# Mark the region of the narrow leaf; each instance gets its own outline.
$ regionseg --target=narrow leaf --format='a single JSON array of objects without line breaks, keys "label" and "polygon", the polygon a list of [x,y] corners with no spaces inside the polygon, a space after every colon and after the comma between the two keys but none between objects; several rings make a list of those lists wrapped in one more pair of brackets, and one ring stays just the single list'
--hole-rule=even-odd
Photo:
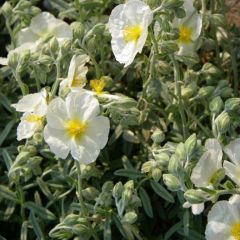
[{"label": "narrow leaf", "polygon": [[151,218],[153,218],[153,212],[151,202],[149,197],[146,191],[141,187],[139,190],[140,197],[143,205],[143,207],[147,215]]},{"label": "narrow leaf", "polygon": [[129,178],[134,179],[143,177],[143,174],[139,171],[135,169],[120,169],[114,172],[114,174],[118,176],[128,177]]},{"label": "narrow leaf", "polygon": [[25,208],[27,208],[37,215],[38,216],[43,219],[50,220],[55,220],[56,218],[56,216],[51,212],[43,207],[38,205],[33,202],[27,202],[24,204]]},{"label": "narrow leaf", "polygon": [[0,195],[1,197],[11,201],[18,202],[17,196],[16,196],[15,192],[12,191],[8,188],[6,186],[0,185]]},{"label": "narrow leaf", "polygon": [[150,183],[152,188],[156,194],[163,198],[164,199],[169,202],[174,203],[174,199],[172,195],[161,185],[158,183],[154,181],[151,181]]}]

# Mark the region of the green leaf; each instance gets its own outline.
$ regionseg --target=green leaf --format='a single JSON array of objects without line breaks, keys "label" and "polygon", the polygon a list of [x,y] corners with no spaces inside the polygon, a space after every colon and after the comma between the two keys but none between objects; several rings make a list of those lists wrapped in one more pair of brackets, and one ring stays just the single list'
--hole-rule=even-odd
[{"label": "green leaf", "polygon": [[114,172],[114,174],[118,176],[129,177],[127,178],[135,179],[140,178],[144,176],[141,172],[135,169],[120,169]]},{"label": "green leaf", "polygon": [[163,186],[156,182],[152,180],[150,182],[151,186],[155,193],[164,199],[169,202],[174,203],[174,199],[173,197]]},{"label": "green leaf", "polygon": [[121,135],[123,133],[123,129],[121,125],[118,125],[115,129],[114,133],[112,134],[108,142],[108,145],[110,145],[114,143]]},{"label": "green leaf", "polygon": [[178,223],[174,225],[166,232],[164,236],[164,240],[166,240],[171,239],[172,235],[179,230],[182,226],[182,222],[178,222]]},{"label": "green leaf", "polygon": [[21,233],[20,240],[27,240],[28,225],[28,221],[24,221],[21,228]]},{"label": "green leaf", "polygon": [[143,207],[147,215],[151,218],[153,218],[153,212],[151,202],[149,197],[146,191],[141,187],[140,186],[139,192],[141,200],[142,201]]},{"label": "green leaf", "polygon": [[38,222],[33,212],[31,212],[30,215],[29,219],[32,225],[34,231],[38,239],[44,240],[45,238]]},{"label": "green leaf", "polygon": [[15,123],[15,120],[11,120],[5,127],[1,133],[0,136],[0,146],[1,146],[9,134]]},{"label": "green leaf", "polygon": [[7,97],[1,92],[0,93],[0,102],[4,107],[6,109],[10,112],[11,112],[13,111],[13,107],[12,109],[11,104]]},{"label": "green leaf", "polygon": [[33,202],[27,202],[24,204],[25,208],[27,208],[31,211],[38,216],[43,219],[50,220],[55,220],[56,218],[56,216],[51,212],[43,207],[38,205]]},{"label": "green leaf", "polygon": [[6,199],[11,201],[18,202],[18,200],[15,192],[11,191],[8,187],[1,185],[0,186],[0,196]]},{"label": "green leaf", "polygon": [[11,169],[12,163],[13,163],[11,158],[7,150],[5,149],[2,150],[2,155],[5,162],[6,166],[9,172],[10,167]]}]

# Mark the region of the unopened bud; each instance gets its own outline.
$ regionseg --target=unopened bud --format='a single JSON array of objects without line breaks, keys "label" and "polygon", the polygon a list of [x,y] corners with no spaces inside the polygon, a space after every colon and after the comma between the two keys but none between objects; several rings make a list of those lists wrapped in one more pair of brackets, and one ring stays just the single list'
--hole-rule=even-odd
[{"label": "unopened bud", "polygon": [[9,19],[7,18],[11,17],[12,13],[13,13],[11,4],[7,1],[6,1],[1,8],[1,11],[6,19]]},{"label": "unopened bud", "polygon": [[115,185],[112,192],[113,197],[118,198],[120,198],[124,189],[122,182],[119,182],[116,184]]},{"label": "unopened bud", "polygon": [[88,200],[95,200],[99,194],[99,192],[96,188],[92,187],[89,187],[87,188],[82,191],[83,197],[87,199]]},{"label": "unopened bud", "polygon": [[240,98],[232,98],[228,99],[225,103],[225,108],[224,106],[225,111],[229,112],[230,111],[234,111],[240,108]]},{"label": "unopened bud", "polygon": [[71,30],[72,28],[74,38],[78,39],[82,39],[82,38],[84,35],[84,25],[80,22],[73,22],[71,25]]},{"label": "unopened bud", "polygon": [[112,191],[113,187],[113,182],[112,181],[108,181],[104,183],[102,187],[102,191],[104,192],[108,192]]},{"label": "unopened bud", "polygon": [[134,224],[136,222],[137,218],[137,214],[133,211],[126,213],[123,218],[122,221],[123,223],[127,222],[125,223]]},{"label": "unopened bud", "polygon": [[223,133],[227,132],[230,126],[230,121],[231,123],[230,117],[228,113],[224,111],[225,112],[223,112],[215,119],[215,123],[219,132],[222,133]]},{"label": "unopened bud", "polygon": [[181,185],[179,181],[174,175],[170,174],[163,174],[163,180],[168,189],[172,191],[177,191],[181,189]]},{"label": "unopened bud", "polygon": [[217,96],[219,97],[216,97],[210,102],[209,107],[211,112],[217,114],[215,113],[219,113],[221,110],[223,105],[223,101],[222,101],[221,97]]},{"label": "unopened bud", "polygon": [[213,91],[214,93],[215,87],[211,86],[206,86],[208,87],[204,87],[200,88],[199,93],[200,94],[198,94],[200,98],[204,98],[209,96],[212,95]]},{"label": "unopened bud", "polygon": [[192,204],[196,204],[203,203],[206,199],[206,193],[200,190],[190,189],[191,190],[187,190],[184,194],[185,199],[190,203]]},{"label": "unopened bud", "polygon": [[154,143],[160,143],[164,141],[165,139],[165,134],[161,131],[163,130],[158,129],[157,130],[156,129],[152,135],[151,134],[151,139],[152,139]]},{"label": "unopened bud", "polygon": [[158,182],[160,179],[162,175],[162,172],[160,168],[154,168],[151,173],[152,175],[152,179],[153,177],[154,181]]},{"label": "unopened bud", "polygon": [[55,38],[57,37],[53,37],[53,39],[52,37],[49,43],[50,48],[51,52],[56,53],[57,53],[57,52],[59,49],[59,44],[57,39]]}]

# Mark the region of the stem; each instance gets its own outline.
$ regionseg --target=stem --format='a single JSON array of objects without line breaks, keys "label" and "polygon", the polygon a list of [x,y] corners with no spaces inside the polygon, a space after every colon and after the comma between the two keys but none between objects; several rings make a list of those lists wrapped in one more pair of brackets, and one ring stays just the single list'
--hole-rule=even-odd
[{"label": "stem", "polygon": [[14,35],[9,22],[6,18],[6,26],[8,31],[11,38],[11,43],[12,41],[13,48],[16,48],[16,45],[14,39]]},{"label": "stem", "polygon": [[80,163],[77,161],[75,161],[76,166],[78,175],[78,182],[77,187],[79,202],[81,210],[81,212],[82,216],[86,216],[87,215],[87,211],[86,207],[84,203],[82,192],[82,176],[81,172]]},{"label": "stem", "polygon": [[19,85],[22,93],[22,95],[26,95],[26,91],[24,90],[26,90],[24,86],[24,84],[21,79],[20,72],[19,74],[18,70],[14,71],[13,72],[13,76],[14,74],[15,78]]},{"label": "stem", "polygon": [[176,86],[176,94],[178,98],[179,112],[181,117],[183,133],[184,140],[186,140],[188,133],[186,121],[186,117],[184,111],[184,107],[182,101],[181,91],[181,87],[179,81],[180,83],[180,68],[178,63],[175,59],[173,55],[172,57],[172,61],[174,66],[174,78]]},{"label": "stem", "polygon": [[23,223],[26,219],[24,207],[24,202],[25,202],[23,190],[20,184],[19,183],[19,177],[15,182],[16,187],[20,197],[20,205],[21,207],[20,212],[22,220]]},{"label": "stem", "polygon": [[52,88],[51,93],[52,96],[56,95],[57,90],[60,82],[60,78],[61,70],[60,65],[61,57],[58,57],[56,60],[56,79],[54,83]]}]

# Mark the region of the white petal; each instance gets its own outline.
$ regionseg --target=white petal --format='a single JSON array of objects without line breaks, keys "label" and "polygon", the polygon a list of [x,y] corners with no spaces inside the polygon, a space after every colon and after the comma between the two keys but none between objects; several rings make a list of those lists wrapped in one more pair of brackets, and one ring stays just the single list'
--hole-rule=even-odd
[{"label": "white petal", "polygon": [[[112,43],[112,49],[115,56],[118,62],[125,64],[124,68],[125,67],[131,64],[135,57],[138,52],[141,52],[146,40],[147,36],[147,29],[152,20],[153,16],[152,12],[147,4],[141,1],[137,0],[133,0],[128,2],[125,4],[121,4],[114,8],[109,18],[109,30],[112,36],[111,45]],[[140,37],[136,43],[133,41],[126,43],[124,39],[123,33],[124,27],[133,25],[140,25],[142,28],[142,33]]]},{"label": "white petal", "polygon": [[235,163],[236,165],[240,165],[240,138],[239,138],[237,139],[236,139],[232,141],[224,148],[224,152],[227,154],[231,161]]},{"label": "white petal", "polygon": [[45,126],[44,131],[44,139],[47,143],[49,146],[51,151],[58,157],[64,159],[66,159],[69,153],[70,149],[68,146],[69,142],[69,140],[66,135],[66,133],[67,132],[55,129],[54,129],[48,126]]},{"label": "white petal", "polygon": [[208,223],[206,227],[205,236],[206,236],[206,240],[234,240],[231,236],[231,228],[227,225],[226,224],[212,221],[213,222]]},{"label": "white petal", "polygon": [[0,57],[0,65],[8,65],[8,58],[6,58]]},{"label": "white petal", "polygon": [[74,55],[71,60],[68,72],[68,76],[67,78],[68,82],[68,86],[71,87],[72,85],[72,83],[76,75],[83,74],[80,76],[86,77],[86,74],[88,70],[89,69],[83,66],[91,59],[86,55],[84,54],[82,55]]},{"label": "white petal", "polygon": [[17,128],[17,140],[19,141],[23,139],[26,139],[32,137],[38,128],[38,126],[39,126],[37,122],[32,122],[24,121],[24,120],[20,122]]},{"label": "white petal", "polygon": [[225,174],[233,181],[239,186],[240,186],[240,165],[236,165],[228,161],[224,161],[223,166],[225,170]]},{"label": "white petal", "polygon": [[51,29],[51,25],[54,25],[56,20],[56,18],[51,14],[47,12],[43,12],[32,18],[30,26],[31,31],[40,36],[47,34],[50,30]]},{"label": "white petal", "polygon": [[99,154],[100,150],[98,148],[97,144],[91,139],[86,136],[85,136],[78,142],[73,141],[71,145],[71,154],[75,160],[77,160],[81,163],[88,164],[94,162],[97,158]]},{"label": "white petal", "polygon": [[32,32],[31,28],[27,27],[28,28],[21,29],[17,34],[17,45],[20,46],[25,43],[30,42],[34,43],[35,41],[39,39],[39,36],[33,32]]},{"label": "white petal", "polygon": [[40,92],[38,93],[30,94],[23,96],[23,98],[19,100],[17,104],[13,104],[13,105],[16,109],[16,111],[23,112],[32,112],[34,111],[36,106],[41,102],[42,98],[42,93]]},{"label": "white petal", "polygon": [[66,103],[67,109],[69,113],[70,118],[77,118],[83,121],[89,121],[100,113],[100,109],[98,101],[95,97],[84,90],[80,90],[77,92],[73,92],[68,95],[66,99]]},{"label": "white petal", "polygon": [[65,122],[68,118],[66,106],[66,103],[59,97],[54,99],[49,103],[47,114],[46,116],[48,125],[52,128],[59,129],[64,129],[64,126]]},{"label": "white petal", "polygon": [[86,133],[92,140],[96,142],[98,149],[100,149],[104,148],[108,140],[108,136],[110,128],[110,123],[108,118],[107,117],[99,116],[89,122],[88,129]]},{"label": "white petal", "polygon": [[194,215],[198,215],[202,213],[204,209],[204,203],[200,203],[202,204],[192,204],[192,212]]}]

